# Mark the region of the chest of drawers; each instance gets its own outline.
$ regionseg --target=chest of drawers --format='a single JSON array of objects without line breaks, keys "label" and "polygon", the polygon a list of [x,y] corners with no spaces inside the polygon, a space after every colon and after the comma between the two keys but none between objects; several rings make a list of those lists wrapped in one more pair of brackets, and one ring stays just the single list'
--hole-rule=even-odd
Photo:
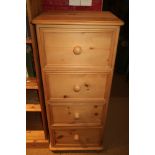
[{"label": "chest of drawers", "polygon": [[52,11],[41,14],[32,21],[36,24],[37,37],[38,39],[39,52],[44,90],[47,114],[50,137],[50,150],[98,150],[102,149],[103,134],[106,118],[111,85],[116,54],[117,45],[120,27],[124,23],[110,12],[59,12],[61,11],[53,12]]}]

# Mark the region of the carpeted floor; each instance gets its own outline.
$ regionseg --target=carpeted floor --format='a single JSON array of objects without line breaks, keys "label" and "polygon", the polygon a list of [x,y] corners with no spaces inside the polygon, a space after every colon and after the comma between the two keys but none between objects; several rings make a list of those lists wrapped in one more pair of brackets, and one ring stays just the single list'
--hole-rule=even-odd
[{"label": "carpeted floor", "polygon": [[128,99],[129,88],[127,80],[125,76],[121,75],[114,75],[114,78],[112,86],[111,97],[109,105],[109,107],[107,119],[105,130],[104,140],[104,144],[105,150],[101,152],[63,152],[55,153],[48,150],[48,148],[46,149],[31,148],[27,148],[27,155],[128,155],[129,153],[129,97]]}]

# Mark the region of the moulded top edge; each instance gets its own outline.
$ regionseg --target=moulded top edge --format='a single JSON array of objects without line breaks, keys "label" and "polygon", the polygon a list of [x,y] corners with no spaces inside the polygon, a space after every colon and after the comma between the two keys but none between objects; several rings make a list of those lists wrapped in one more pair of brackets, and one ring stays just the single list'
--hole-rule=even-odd
[{"label": "moulded top edge", "polygon": [[84,25],[82,24],[89,25],[122,25],[125,23],[117,17],[112,13],[108,11],[101,12],[95,11],[59,11],[50,11],[46,12],[43,12],[31,21],[35,24],[71,24],[75,25],[74,24]]}]

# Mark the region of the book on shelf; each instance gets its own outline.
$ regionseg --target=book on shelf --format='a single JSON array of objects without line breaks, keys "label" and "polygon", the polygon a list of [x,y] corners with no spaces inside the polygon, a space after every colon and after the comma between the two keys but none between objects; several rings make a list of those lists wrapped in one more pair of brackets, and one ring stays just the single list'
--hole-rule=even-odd
[{"label": "book on shelf", "polygon": [[38,90],[28,89],[26,91],[26,103],[39,103],[39,97]]},{"label": "book on shelf", "polygon": [[34,66],[33,56],[32,49],[31,45],[26,45],[26,68],[28,75],[28,77],[35,77],[36,76]]}]

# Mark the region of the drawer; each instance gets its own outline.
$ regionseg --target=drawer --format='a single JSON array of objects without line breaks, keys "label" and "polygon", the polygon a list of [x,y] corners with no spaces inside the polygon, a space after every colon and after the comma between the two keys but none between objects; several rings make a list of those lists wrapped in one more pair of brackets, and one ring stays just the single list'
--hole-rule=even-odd
[{"label": "drawer", "polygon": [[98,31],[93,30],[92,32],[86,32],[82,32],[82,30],[77,32],[72,32],[72,30],[65,32],[62,30],[59,32],[51,28],[41,28],[40,31],[41,31],[40,35],[42,39],[42,49],[41,54],[43,59],[44,65],[44,66],[49,65],[69,65],[74,66],[72,65],[79,66],[98,66],[107,65],[111,62],[113,51],[112,46],[113,48],[114,38],[114,34],[113,36],[114,30],[112,29],[103,29]]},{"label": "drawer", "polygon": [[47,98],[48,100],[54,98],[68,99],[75,98],[104,98],[108,76],[108,74],[104,73],[78,73],[74,72],[76,73],[46,73],[45,77],[46,81],[46,89],[45,87],[47,94],[46,92]]},{"label": "drawer", "polygon": [[102,117],[104,113],[105,109],[104,110],[104,105],[100,104],[88,103],[84,103],[78,104],[80,103],[74,104],[75,103],[69,104],[61,105],[63,104],[58,105],[59,103],[53,105],[49,104],[50,114],[50,121],[51,125],[57,126],[62,125],[82,125],[80,124],[87,125],[101,125],[102,123]]},{"label": "drawer", "polygon": [[79,128],[74,128],[72,129],[58,129],[53,131],[55,140],[55,146],[78,146],[82,147],[93,146],[99,146],[101,143],[101,136],[102,128],[88,128],[82,129],[84,128],[78,129]]}]

